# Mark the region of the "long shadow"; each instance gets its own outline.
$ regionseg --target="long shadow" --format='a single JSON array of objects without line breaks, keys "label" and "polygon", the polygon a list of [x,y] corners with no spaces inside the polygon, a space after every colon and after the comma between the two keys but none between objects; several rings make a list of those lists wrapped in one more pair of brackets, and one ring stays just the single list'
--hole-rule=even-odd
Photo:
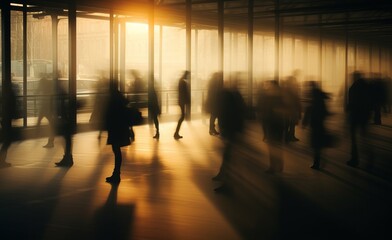
[{"label": "long shadow", "polygon": [[118,184],[112,184],[106,203],[100,208],[95,212],[94,219],[94,223],[92,237],[91,239],[101,239],[105,240],[112,239],[131,239],[132,228],[134,219],[134,215],[135,207],[133,204],[118,204],[117,202]]},{"label": "long shadow", "polygon": [[43,186],[39,189],[26,189],[24,193],[16,193],[6,196],[2,196],[3,200],[6,198],[8,202],[8,206],[3,206],[0,212],[1,216],[0,219],[0,239],[43,239],[46,230],[52,218],[55,209],[58,203],[61,183],[67,172],[68,168],[64,169],[59,169],[58,173],[51,179],[47,185]]}]

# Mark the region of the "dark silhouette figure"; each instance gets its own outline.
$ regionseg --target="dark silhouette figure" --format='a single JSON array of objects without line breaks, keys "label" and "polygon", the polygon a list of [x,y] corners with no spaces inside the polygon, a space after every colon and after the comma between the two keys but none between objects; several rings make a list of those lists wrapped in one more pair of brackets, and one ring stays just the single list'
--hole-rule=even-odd
[{"label": "dark silhouette figure", "polygon": [[263,131],[263,140],[264,142],[267,138],[267,134],[268,132],[266,126],[266,122],[268,118],[267,114],[266,113],[267,108],[266,101],[267,100],[266,98],[268,89],[266,85],[268,85],[266,83],[262,82],[258,90],[257,103],[256,112],[258,121],[259,121]]},{"label": "dark silhouette figure", "polygon": [[219,132],[216,130],[215,125],[216,120],[219,109],[219,94],[222,90],[223,84],[223,76],[222,72],[217,72],[215,73],[214,73],[209,83],[208,88],[207,97],[205,107],[206,105],[206,112],[210,114],[209,125],[209,134],[212,135],[219,135]]},{"label": "dark silhouette figure", "polygon": [[[130,87],[131,96],[129,105],[135,109],[138,109],[142,107],[142,97],[143,93],[147,93],[143,79],[139,71],[135,69],[131,69],[130,72],[134,80]],[[130,136],[132,141],[135,141],[135,133],[132,126],[130,126]]]},{"label": "dark silhouette figure", "polygon": [[104,111],[106,108],[109,88],[108,81],[107,82],[104,78],[100,78],[97,84],[97,92],[95,98],[92,114],[91,115],[89,121],[89,122],[94,130],[95,129],[99,131],[98,135],[98,139],[100,139],[102,133],[105,129],[104,118]]},{"label": "dark silhouette figure", "polygon": [[156,131],[154,136],[153,137],[153,138],[158,139],[160,138],[159,126],[159,122],[158,117],[161,113],[161,110],[159,105],[157,93],[153,87],[149,90],[148,100],[148,104],[149,114],[151,114],[151,117],[154,123],[154,124]]},{"label": "dark silhouette figure", "polygon": [[5,89],[6,90],[4,95],[3,89],[0,89],[0,99],[1,117],[1,121],[2,145],[0,149],[0,168],[8,167],[12,165],[6,161],[8,150],[13,141],[16,137],[12,127],[12,119],[15,119],[19,117],[17,111],[18,108],[17,103],[15,88],[11,85],[10,90]]},{"label": "dark silhouette figure", "polygon": [[174,138],[177,139],[183,138],[182,137],[179,133],[183,120],[184,122],[186,112],[188,107],[190,103],[190,95],[189,88],[187,80],[189,77],[190,73],[189,71],[185,71],[179,80],[178,87],[178,103],[180,107],[181,111],[181,115],[179,120],[174,134]]},{"label": "dark silhouette figure", "polygon": [[387,88],[385,83],[381,77],[380,74],[372,74],[375,76],[371,79],[370,83],[371,97],[373,114],[373,118],[374,124],[378,125],[382,125],[381,111],[383,107],[387,102]]},{"label": "dark silhouette figure", "polygon": [[56,117],[54,113],[55,109],[54,108],[54,85],[52,80],[49,80],[45,77],[44,77],[40,79],[37,89],[35,93],[41,95],[40,107],[39,109],[37,123],[38,128],[40,126],[43,119],[44,118],[48,119],[49,127],[49,131],[50,131],[48,139],[47,144],[42,147],[47,148],[53,148],[54,146],[54,139],[55,131],[54,118]]},{"label": "dark silhouette figure", "polygon": [[325,100],[330,97],[320,89],[315,81],[311,81],[308,83],[310,86],[310,97],[311,97],[309,105],[306,107],[304,117],[302,123],[303,127],[310,125],[311,131],[310,137],[311,139],[311,146],[314,152],[313,164],[311,168],[318,170],[320,169],[320,165],[321,153],[322,148],[326,146],[328,139],[325,128],[325,120],[329,113],[326,106]]},{"label": "dark silhouette figure", "polygon": [[284,93],[285,103],[287,107],[288,112],[286,120],[285,139],[286,142],[296,141],[300,140],[295,136],[295,128],[301,118],[301,106],[299,94],[299,88],[296,80],[292,75],[287,81],[284,88]]},{"label": "dark silhouette figure", "polygon": [[219,128],[221,132],[221,136],[223,137],[224,145],[222,161],[218,174],[212,178],[215,181],[221,181],[224,183],[219,187],[214,190],[218,192],[226,190],[227,188],[228,171],[232,156],[232,150],[237,141],[239,134],[243,131],[244,127],[244,121],[245,113],[246,109],[244,100],[242,96],[236,87],[229,89],[223,89],[219,95],[219,111],[217,112]]},{"label": "dark silhouette figure", "polygon": [[281,151],[284,136],[285,128],[285,124],[287,112],[287,107],[284,102],[282,89],[279,85],[278,81],[273,80],[269,82],[268,87],[265,91],[264,96],[264,115],[265,117],[264,122],[266,134],[266,139],[269,151],[270,159],[270,165],[267,171],[268,173],[283,172],[283,164],[282,149]]},{"label": "dark silhouette figure", "polygon": [[105,118],[105,124],[108,134],[107,144],[112,146],[112,150],[114,154],[115,159],[115,163],[113,172],[112,176],[106,178],[106,181],[110,183],[118,183],[122,180],[120,178],[122,159],[121,147],[125,146],[130,145],[130,132],[129,128],[130,124],[128,120],[127,111],[127,101],[125,97],[116,89],[111,89],[110,92]]},{"label": "dark silhouette figure", "polygon": [[367,133],[367,127],[371,112],[371,102],[369,90],[369,85],[362,76],[360,72],[353,72],[353,83],[349,89],[348,96],[348,104],[347,109],[350,127],[351,143],[351,160],[347,161],[347,165],[355,167],[359,165],[359,157],[357,141],[357,133],[359,132],[362,137],[366,137]]},{"label": "dark silhouette figure", "polygon": [[61,161],[55,164],[59,167],[70,167],[73,165],[72,146],[72,138],[75,131],[75,125],[71,119],[71,105],[76,107],[76,103],[71,103],[67,93],[62,86],[58,86],[56,98],[57,98],[56,105],[56,117],[54,117],[53,123],[56,128],[56,132],[65,139],[64,153],[63,157]]}]

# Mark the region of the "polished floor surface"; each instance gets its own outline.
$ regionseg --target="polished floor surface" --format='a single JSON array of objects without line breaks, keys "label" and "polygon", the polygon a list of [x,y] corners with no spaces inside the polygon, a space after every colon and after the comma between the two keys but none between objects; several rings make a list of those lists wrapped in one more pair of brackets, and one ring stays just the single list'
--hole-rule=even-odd
[{"label": "polished floor surface", "polygon": [[12,166],[0,169],[0,239],[199,239],[203,240],[218,239],[391,239],[392,189],[392,127],[391,115],[385,117],[383,126],[370,126],[371,135],[362,144],[361,154],[366,157],[368,149],[372,149],[374,166],[370,172],[364,159],[356,169],[345,164],[350,156],[347,129],[341,116],[330,118],[329,127],[339,138],[336,147],[323,150],[322,171],[311,170],[312,153],[307,140],[308,129],[297,128],[297,136],[301,140],[283,146],[284,172],[276,174],[265,173],[269,163],[267,143],[262,140],[262,131],[256,122],[249,122],[244,135],[233,149],[229,189],[220,193],[213,190],[221,184],[210,179],[218,172],[222,157],[223,142],[221,138],[208,135],[207,119],[184,122],[180,133],[185,137],[179,140],[172,139],[176,122],[161,123],[161,137],[158,142],[152,138],[154,131],[150,125],[135,126],[136,140],[129,146],[123,148],[122,182],[117,186],[106,183],[104,178],[111,174],[114,161],[110,146],[106,145],[106,133],[98,140],[98,132],[77,133],[74,137],[74,166],[68,169],[55,167],[55,163],[62,157],[62,138],[56,138],[55,147],[50,149],[41,148],[46,142],[46,138],[32,139],[12,143],[7,160]]}]

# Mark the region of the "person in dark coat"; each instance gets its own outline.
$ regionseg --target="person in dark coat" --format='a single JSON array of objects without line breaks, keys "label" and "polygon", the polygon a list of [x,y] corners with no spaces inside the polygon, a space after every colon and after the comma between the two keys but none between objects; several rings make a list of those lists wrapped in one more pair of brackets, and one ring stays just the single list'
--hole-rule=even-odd
[{"label": "person in dark coat", "polygon": [[154,123],[154,124],[156,131],[155,135],[152,137],[158,140],[160,136],[159,127],[159,122],[158,117],[161,113],[161,110],[159,105],[158,98],[157,94],[153,86],[149,91],[148,100],[148,104],[149,114],[151,114],[151,117]]},{"label": "person in dark coat", "polygon": [[329,114],[325,102],[326,99],[329,99],[329,96],[320,89],[315,81],[309,81],[310,89],[310,95],[311,97],[309,105],[306,108],[302,125],[305,127],[310,125],[311,131],[311,147],[313,148],[314,154],[313,164],[311,168],[318,170],[320,169],[321,149],[326,146],[327,137],[325,127],[325,119]]},{"label": "person in dark coat", "polygon": [[[2,92],[4,90],[0,88],[0,113],[1,121],[0,119],[1,129],[1,137],[2,145],[0,149],[0,168],[10,167],[12,165],[6,161],[7,155],[9,148],[16,136],[14,136],[15,132],[12,126],[12,119],[15,119],[19,117],[17,113],[18,106],[17,105],[17,100],[15,88],[14,88],[11,83],[9,89],[3,89],[7,91]],[[2,94],[5,92],[4,96]]]},{"label": "person in dark coat", "polygon": [[371,112],[371,107],[372,107],[369,88],[369,83],[367,83],[360,72],[353,72],[353,83],[349,89],[348,96],[348,102],[347,109],[350,127],[351,143],[351,160],[347,161],[347,165],[354,167],[358,166],[359,162],[359,156],[357,142],[357,133],[359,132],[362,137],[366,137],[367,133],[367,126],[370,118]]},{"label": "person in dark coat", "polygon": [[223,76],[222,72],[217,72],[215,73],[214,73],[209,83],[208,88],[207,97],[205,107],[206,105],[206,112],[210,114],[209,127],[209,134],[212,135],[219,135],[219,133],[216,129],[215,127],[215,123],[219,109],[219,93],[221,92],[223,85]]},{"label": "person in dark coat", "polygon": [[178,87],[178,103],[180,107],[181,111],[181,115],[179,120],[174,134],[174,138],[177,139],[183,138],[182,137],[179,133],[182,123],[185,118],[185,114],[190,103],[190,95],[189,88],[187,80],[189,77],[190,73],[189,71],[185,71],[179,80]]},{"label": "person in dark coat", "polygon": [[266,132],[263,134],[265,135],[269,153],[270,166],[267,170],[267,173],[275,173],[282,172],[284,163],[283,162],[282,144],[284,139],[285,125],[287,113],[287,107],[285,104],[283,96],[283,92],[277,80],[273,80],[268,83],[268,88],[265,89],[263,100],[264,100],[263,107],[264,108],[263,113],[264,117],[263,124]]},{"label": "person in dark coat", "polygon": [[[72,103],[68,96],[67,92],[62,86],[58,86],[57,90],[56,99],[56,109],[55,114],[53,120],[53,124],[56,130],[56,133],[64,138],[65,144],[64,149],[64,153],[63,157],[60,162],[55,162],[56,166],[61,167],[70,167],[74,164],[72,152],[72,139],[76,129],[74,124],[71,119],[71,105],[76,106],[76,103]],[[50,137],[54,138],[54,135]]]},{"label": "person in dark coat", "polygon": [[106,178],[106,182],[117,184],[121,181],[120,175],[121,171],[122,158],[121,147],[125,146],[130,145],[130,138],[129,121],[126,108],[127,104],[126,98],[116,89],[111,89],[110,92],[106,113],[106,129],[108,133],[107,144],[112,146],[112,150],[114,154],[115,159],[115,164],[112,176]]},{"label": "person in dark coat", "polygon": [[211,179],[217,181],[221,181],[222,185],[213,191],[219,192],[227,190],[228,171],[230,163],[232,158],[232,154],[233,148],[238,141],[239,135],[243,132],[245,124],[245,113],[246,107],[245,102],[242,96],[234,84],[234,87],[228,88],[224,88],[220,91],[218,103],[219,109],[217,113],[218,121],[220,132],[224,142],[224,147],[223,151],[222,162],[218,174]]}]

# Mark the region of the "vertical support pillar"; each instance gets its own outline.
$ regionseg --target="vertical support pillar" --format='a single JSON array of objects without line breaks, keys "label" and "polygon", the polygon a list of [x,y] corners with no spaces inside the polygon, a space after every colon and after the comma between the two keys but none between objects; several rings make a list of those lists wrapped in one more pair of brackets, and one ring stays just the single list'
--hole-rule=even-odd
[{"label": "vertical support pillar", "polygon": [[27,116],[28,118],[27,111],[27,6],[28,5],[24,4],[23,9],[23,126],[27,128]]},{"label": "vertical support pillar", "polygon": [[120,91],[122,92],[126,92],[127,90],[125,89],[126,71],[126,63],[125,65],[126,59],[126,23],[127,22],[123,21],[119,23],[120,29],[120,40],[119,61],[119,71]]},{"label": "vertical support pillar", "polygon": [[52,71],[52,80],[57,81],[58,81],[58,37],[58,17],[55,13],[51,15],[52,27]]},{"label": "vertical support pillar", "polygon": [[[154,62],[154,38],[155,40],[154,33],[154,27],[155,23],[154,16],[155,4],[153,0],[151,0],[150,3],[150,9],[148,17],[149,31],[148,42],[149,40],[148,51],[148,90],[149,92],[153,90],[154,90]],[[148,109],[148,117],[150,123],[152,121],[150,109]],[[150,94],[147,95],[150,96]],[[147,100],[150,101],[150,99]]]},{"label": "vertical support pillar", "polygon": [[279,77],[280,71],[280,28],[280,21],[281,21],[280,17],[279,4],[279,0],[276,0],[275,3],[275,69],[274,80],[275,80],[279,81],[280,75]]},{"label": "vertical support pillar", "polygon": [[113,10],[111,8],[110,13],[110,21],[109,32],[110,40],[109,38],[110,52],[110,62],[109,79],[110,89],[117,88],[116,84],[115,86],[114,75],[114,57],[115,59],[114,52],[114,22],[113,18],[114,18],[113,14]]},{"label": "vertical support pillar", "polygon": [[11,112],[10,103],[11,99],[9,94],[12,90],[11,81],[11,20],[10,22],[11,15],[10,6],[8,1],[1,1],[1,30],[2,57],[1,62],[2,60],[2,85],[1,106],[2,110],[1,129],[3,133],[6,132],[3,136],[7,137],[10,132],[12,124]]},{"label": "vertical support pillar", "polygon": [[253,37],[254,29],[253,31],[254,25],[254,0],[248,0],[248,97],[248,106],[252,108],[253,102]]},{"label": "vertical support pillar", "polygon": [[77,48],[76,43],[77,45],[76,36],[76,6],[74,2],[69,3],[69,12],[68,10],[69,15],[68,19],[69,37],[69,96],[68,94],[69,100],[69,111],[70,121],[72,126],[76,126],[76,92],[77,70]]},{"label": "vertical support pillar", "polygon": [[224,52],[223,54],[224,46],[224,0],[218,0],[218,67],[219,71],[223,74],[224,68]]},{"label": "vertical support pillar", "polygon": [[[186,0],[186,50],[186,70],[192,73],[191,70],[191,28],[192,0]],[[192,97],[188,106],[187,105],[188,108],[186,112],[186,119],[190,120],[191,114],[192,108],[191,110],[192,102]],[[192,74],[189,74],[188,84],[190,93],[192,94]]]},{"label": "vertical support pillar", "polygon": [[321,84],[322,84],[323,80],[323,74],[322,70],[323,64],[323,43],[322,21],[322,16],[320,13],[319,18],[319,62],[318,73]]}]

